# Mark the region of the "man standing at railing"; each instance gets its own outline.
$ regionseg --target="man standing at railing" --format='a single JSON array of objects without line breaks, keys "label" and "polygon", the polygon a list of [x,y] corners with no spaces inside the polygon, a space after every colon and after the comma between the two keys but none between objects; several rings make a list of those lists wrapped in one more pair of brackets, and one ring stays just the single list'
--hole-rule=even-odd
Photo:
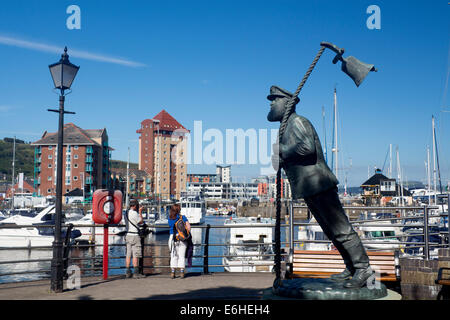
[{"label": "man standing at railing", "polygon": [[[325,162],[320,141],[314,128],[309,120],[295,113],[295,105],[300,101],[297,97],[292,113],[289,116],[285,131],[279,146],[275,144],[272,160],[274,168],[278,170],[279,163],[286,173],[290,182],[293,200],[303,198],[327,237],[331,240],[343,258],[346,268],[342,273],[330,276],[333,281],[345,281],[344,288],[361,288],[374,273],[370,266],[367,254],[358,235],[352,227],[339,199],[337,189],[338,181]],[[281,122],[288,102],[294,94],[276,86],[272,86],[268,98],[271,102],[271,108],[267,118],[271,122]]]},{"label": "man standing at railing", "polygon": [[[125,240],[126,240],[126,278],[130,278],[132,277],[138,279],[143,277],[139,272],[139,268],[138,259],[142,257],[142,253],[141,240],[138,230],[139,226],[138,225],[143,223],[142,208],[139,208],[139,202],[135,199],[130,199],[130,209],[127,213],[126,219],[127,233]],[[134,275],[131,273],[130,264],[132,258],[134,270]]]}]

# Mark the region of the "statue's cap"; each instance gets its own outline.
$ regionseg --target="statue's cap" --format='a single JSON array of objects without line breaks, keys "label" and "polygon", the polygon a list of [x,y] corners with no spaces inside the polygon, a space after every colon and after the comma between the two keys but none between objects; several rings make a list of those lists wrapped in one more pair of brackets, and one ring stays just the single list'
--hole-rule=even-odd
[{"label": "statue's cap", "polygon": [[[271,101],[278,97],[284,97],[289,98],[289,99],[293,97],[293,94],[290,92],[277,86],[271,86],[270,90],[270,94],[267,97],[267,99]],[[299,98],[297,96],[295,103],[297,103],[299,102]]]}]

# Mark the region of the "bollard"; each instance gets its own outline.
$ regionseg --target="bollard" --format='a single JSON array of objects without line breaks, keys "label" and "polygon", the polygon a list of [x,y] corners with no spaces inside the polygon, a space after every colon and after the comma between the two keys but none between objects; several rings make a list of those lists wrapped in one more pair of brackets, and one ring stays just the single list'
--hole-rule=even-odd
[{"label": "bollard", "polygon": [[204,274],[208,274],[209,272],[208,267],[209,261],[208,263],[209,257],[209,240],[210,224],[207,224],[207,226],[205,235],[205,239],[204,256],[204,260],[203,264],[204,268]]},{"label": "bollard", "polygon": [[423,216],[424,222],[424,251],[425,259],[428,260],[429,260],[429,241],[428,218],[428,207],[426,206],[424,206],[424,218]]}]

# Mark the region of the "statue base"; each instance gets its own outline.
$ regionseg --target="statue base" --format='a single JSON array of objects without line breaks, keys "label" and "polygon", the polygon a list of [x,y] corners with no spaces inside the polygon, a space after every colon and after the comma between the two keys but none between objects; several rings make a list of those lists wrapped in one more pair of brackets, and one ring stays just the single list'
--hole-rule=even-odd
[{"label": "statue base", "polygon": [[343,287],[344,282],[336,282],[329,279],[305,278],[298,278],[296,279],[282,280],[282,285],[278,287],[273,287],[272,290],[273,294],[284,297],[289,298],[309,300],[369,300],[380,299],[388,295],[388,291],[385,285],[378,281],[369,286],[365,286],[361,288],[348,289]]}]

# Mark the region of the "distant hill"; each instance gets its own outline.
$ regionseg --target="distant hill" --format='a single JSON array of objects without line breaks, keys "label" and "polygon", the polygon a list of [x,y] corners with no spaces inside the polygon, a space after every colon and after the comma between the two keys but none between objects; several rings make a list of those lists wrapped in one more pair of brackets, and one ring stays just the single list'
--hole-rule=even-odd
[{"label": "distant hill", "polygon": [[[34,162],[34,147],[29,144],[17,139],[16,141],[15,164],[15,171],[16,177],[19,172],[23,172],[26,178],[32,179],[34,174],[33,170]],[[0,140],[0,174],[5,174],[8,180],[11,176],[12,171],[13,149],[13,138],[5,138],[2,140]]]}]

